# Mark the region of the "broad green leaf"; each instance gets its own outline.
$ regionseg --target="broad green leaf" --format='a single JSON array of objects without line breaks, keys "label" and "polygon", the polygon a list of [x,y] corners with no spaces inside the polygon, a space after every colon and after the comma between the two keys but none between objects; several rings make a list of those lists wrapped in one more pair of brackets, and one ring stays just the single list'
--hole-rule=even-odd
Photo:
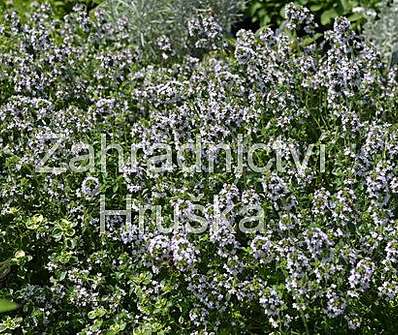
[{"label": "broad green leaf", "polygon": [[352,5],[349,1],[345,0],[340,0],[339,2],[341,7],[344,9],[344,12],[347,12],[351,10],[352,9]]},{"label": "broad green leaf", "polygon": [[254,3],[251,7],[250,5],[249,12],[252,17],[253,16],[254,16],[256,12],[262,8],[263,6],[260,2],[256,2],[258,3]]},{"label": "broad green leaf", "polygon": [[5,300],[0,300],[0,313],[8,312],[14,310],[18,307],[18,305],[12,302]]},{"label": "broad green leaf", "polygon": [[323,4],[321,3],[317,4],[315,4],[310,6],[310,8],[311,10],[316,12],[317,11],[318,11],[323,8]]},{"label": "broad green leaf", "polygon": [[359,13],[355,13],[351,15],[347,18],[351,21],[349,22],[354,22],[364,18],[365,17],[361,14]]},{"label": "broad green leaf", "polygon": [[326,25],[330,23],[332,20],[333,19],[338,16],[338,14],[335,9],[331,8],[333,9],[326,10],[326,11],[322,13],[321,17],[321,21],[322,25]]}]

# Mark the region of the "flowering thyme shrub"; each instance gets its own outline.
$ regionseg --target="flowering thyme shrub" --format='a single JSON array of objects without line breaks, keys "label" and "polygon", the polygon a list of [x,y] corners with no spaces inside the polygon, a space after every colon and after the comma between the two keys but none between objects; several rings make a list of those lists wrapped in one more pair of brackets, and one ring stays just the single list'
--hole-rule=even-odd
[{"label": "flowering thyme shrub", "polygon": [[[347,19],[337,19],[333,30],[326,32],[322,44],[313,41],[314,20],[306,9],[289,6],[285,31],[266,30],[257,36],[247,31],[239,31],[236,43],[223,41],[200,59],[189,53],[179,63],[143,64],[123,25],[109,25],[103,15],[87,17],[84,10],[78,8],[63,20],[54,20],[48,7],[42,6],[23,24],[12,14],[4,18],[0,30],[0,204],[0,281],[0,297],[20,304],[19,310],[1,315],[0,332],[9,334],[211,334],[376,333],[393,333],[397,326],[398,281],[397,162],[398,155],[397,110],[398,97],[397,68],[385,68],[377,52],[352,31]],[[169,169],[158,169],[163,144],[178,152],[199,140],[202,157],[216,150],[219,143],[230,144],[232,163],[229,169],[227,149],[198,169],[181,168],[173,154]],[[107,215],[101,230],[100,200],[106,198],[106,209],[125,209],[130,195],[132,208],[141,205],[161,205],[163,226],[172,227],[177,205],[180,224],[168,233],[160,229],[154,216],[141,216],[133,212],[129,229],[125,229],[126,216]],[[257,226],[241,220],[253,217],[253,208],[261,208],[263,214]],[[200,43],[213,43],[214,34],[206,30],[197,32]],[[200,233],[193,233],[192,211],[207,228]],[[134,145],[141,145],[134,166],[126,156]],[[106,153],[106,170],[100,153],[104,141],[116,147]],[[178,158],[186,163],[196,163],[188,150]],[[252,144],[262,144],[253,156]],[[239,209],[252,206],[245,216]],[[247,161],[250,151],[254,162]],[[313,150],[306,163],[307,152]]]}]

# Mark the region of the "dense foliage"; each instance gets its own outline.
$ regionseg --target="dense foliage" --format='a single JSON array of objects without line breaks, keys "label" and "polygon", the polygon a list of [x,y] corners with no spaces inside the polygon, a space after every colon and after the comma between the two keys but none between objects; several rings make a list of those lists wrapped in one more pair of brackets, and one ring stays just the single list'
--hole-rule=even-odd
[{"label": "dense foliage", "polygon": [[[6,13],[0,24],[0,297],[21,305],[16,311],[0,315],[0,332],[6,334],[290,334],[393,334],[397,328],[398,278],[398,137],[397,124],[398,86],[397,67],[383,63],[379,52],[362,37],[353,32],[347,19],[337,18],[332,28],[319,37],[313,15],[307,10],[290,4],[286,10],[287,20],[280,30],[265,29],[257,34],[242,29],[235,40],[225,38],[225,25],[210,11],[197,13],[185,21],[189,46],[176,56],[171,43],[159,44],[157,63],[149,63],[142,44],[131,38],[128,19],[112,20],[101,6],[88,14],[86,8],[77,7],[62,19],[55,17],[48,6],[41,5],[21,21],[17,14]],[[132,198],[131,226],[126,231],[126,216],[108,215],[102,231],[100,205],[104,196],[107,210],[125,209],[129,194]],[[140,215],[134,209],[141,206],[162,206],[161,225],[172,230],[160,229],[157,215]],[[198,144],[203,163],[199,169],[186,168],[197,160],[184,144]],[[115,147],[106,154],[106,170],[100,152],[105,140]],[[129,156],[133,145],[141,146],[134,165]],[[164,168],[165,149],[172,148],[171,164]],[[52,171],[42,171],[42,160],[47,154]],[[200,223],[207,228],[199,233],[195,229]],[[220,151],[213,162],[209,159],[215,151]],[[232,163],[228,166],[229,147]]]},{"label": "dense foliage", "polygon": [[[166,59],[190,52],[196,51],[196,55],[201,52],[207,51],[209,46],[207,41],[215,38],[207,34],[222,36],[221,32],[229,32],[239,13],[243,11],[245,1],[239,0],[168,0],[164,1],[154,0],[106,0],[98,7],[106,13],[108,21],[116,26],[121,24],[125,25],[131,43],[138,45],[143,57],[152,61],[161,58]],[[199,36],[192,41],[192,35],[200,32],[204,35],[199,38]],[[168,52],[162,52],[167,47]]]},{"label": "dense foliage", "polygon": [[392,1],[383,1],[379,19],[373,19],[368,21],[365,27],[364,32],[365,37],[375,45],[376,45],[378,49],[386,61],[393,64],[398,64],[398,0],[394,0]]}]

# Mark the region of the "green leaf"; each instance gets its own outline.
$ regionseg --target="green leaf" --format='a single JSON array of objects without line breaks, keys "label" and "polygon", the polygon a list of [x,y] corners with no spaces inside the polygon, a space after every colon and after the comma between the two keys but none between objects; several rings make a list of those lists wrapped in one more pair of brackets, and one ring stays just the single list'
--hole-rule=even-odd
[{"label": "green leaf", "polygon": [[365,17],[361,14],[359,13],[355,13],[351,15],[347,18],[351,21],[349,22],[355,22],[364,18]]},{"label": "green leaf", "polygon": [[271,18],[268,16],[263,16],[261,19],[261,26],[265,26],[269,24],[271,22]]},{"label": "green leaf", "polygon": [[349,1],[345,0],[340,0],[339,3],[342,8],[344,12],[345,13],[346,13],[352,10],[352,5]]},{"label": "green leaf", "polygon": [[259,2],[257,2],[250,6],[249,11],[250,15],[253,16],[255,15],[257,11],[261,9],[263,6],[264,5]]},{"label": "green leaf", "polygon": [[8,312],[14,310],[18,307],[18,305],[12,302],[5,300],[0,300],[0,313]]},{"label": "green leaf", "polygon": [[314,12],[318,11],[323,8],[323,4],[321,3],[317,4],[315,4],[310,6],[311,11],[316,11]]},{"label": "green leaf", "polygon": [[322,13],[321,18],[321,24],[323,25],[325,25],[329,24],[332,20],[333,19],[338,16],[338,14],[335,9],[331,8],[333,9],[326,10],[326,11]]}]

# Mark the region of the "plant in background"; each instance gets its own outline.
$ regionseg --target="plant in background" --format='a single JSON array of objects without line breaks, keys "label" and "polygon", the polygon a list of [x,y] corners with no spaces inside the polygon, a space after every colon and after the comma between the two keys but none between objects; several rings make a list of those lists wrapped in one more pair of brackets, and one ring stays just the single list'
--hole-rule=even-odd
[{"label": "plant in background", "polygon": [[[220,37],[220,33],[228,33],[242,8],[245,0],[119,0],[107,0],[98,7],[104,14],[109,22],[116,26],[122,24],[126,25],[129,39],[134,44],[138,46],[144,58],[155,59],[177,56],[189,52],[197,53],[199,48],[207,50],[209,46],[197,46],[197,42],[204,39],[208,41],[215,36]],[[210,36],[202,36],[205,31]]]},{"label": "plant in background", "polygon": [[[295,3],[305,6],[313,12],[319,22],[324,26],[331,24],[332,20],[338,16],[346,16],[352,24],[353,28],[358,28],[365,22],[366,16],[372,13],[380,0],[300,0],[296,0]],[[284,6],[293,1],[289,0],[254,0],[249,3],[247,12],[253,19],[255,21],[259,22],[262,26],[273,25],[279,26],[284,20],[283,10]]]},{"label": "plant in background", "polygon": [[392,65],[394,64],[398,64],[398,0],[391,1],[383,1],[381,4],[381,11],[377,18],[371,18],[364,28],[364,34],[379,50],[385,61]]}]

